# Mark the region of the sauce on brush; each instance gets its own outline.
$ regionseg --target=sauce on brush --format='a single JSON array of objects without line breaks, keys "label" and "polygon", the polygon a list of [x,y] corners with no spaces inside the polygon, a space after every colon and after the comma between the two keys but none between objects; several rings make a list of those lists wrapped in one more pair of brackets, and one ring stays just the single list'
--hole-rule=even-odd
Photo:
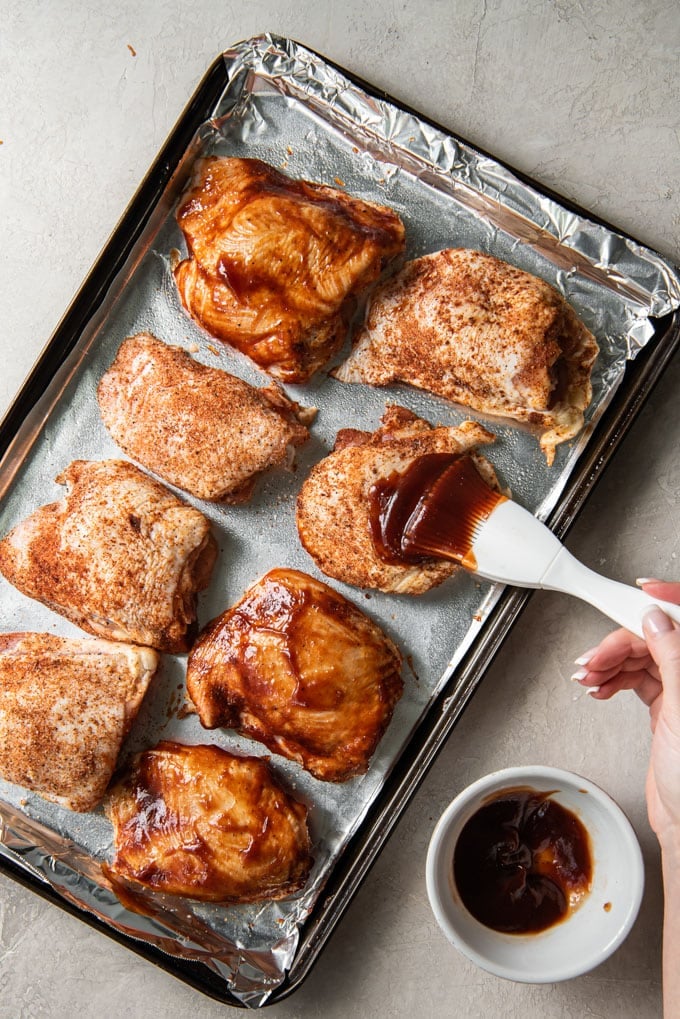
[{"label": "sauce on brush", "polygon": [[388,562],[416,564],[428,558],[443,558],[453,560],[473,571],[477,565],[473,550],[475,534],[478,527],[506,497],[489,486],[480,474],[471,456],[448,453],[425,454],[413,461],[404,472],[395,472],[375,483],[369,491],[370,508],[369,512],[374,544],[381,558]]}]

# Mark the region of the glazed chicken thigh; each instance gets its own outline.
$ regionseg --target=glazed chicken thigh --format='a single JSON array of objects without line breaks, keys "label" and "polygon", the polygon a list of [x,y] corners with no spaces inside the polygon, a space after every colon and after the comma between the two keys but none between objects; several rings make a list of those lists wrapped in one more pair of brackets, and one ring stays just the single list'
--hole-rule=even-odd
[{"label": "glazed chicken thigh", "polygon": [[187,672],[187,688],[205,728],[226,726],[266,744],[271,750],[298,762],[316,777],[328,781],[342,781],[367,770],[369,761],[388,723],[404,686],[400,676],[401,656],[395,646],[366,615],[326,585],[301,572],[289,569],[275,569],[250,588],[236,605],[208,625],[191,651]]},{"label": "glazed chicken thigh", "polygon": [[181,298],[192,317],[211,334],[242,351],[269,373],[289,382],[303,382],[327,362],[344,340],[352,300],[377,278],[385,265],[405,248],[404,227],[396,213],[385,207],[353,197],[338,188],[292,179],[260,160],[210,157],[199,162],[194,179],[181,201],[176,217],[186,239],[190,255],[173,270]]},{"label": "glazed chicken thigh", "polygon": [[312,866],[306,807],[283,790],[266,761],[255,757],[236,756],[214,745],[188,746],[164,741],[136,757],[127,773],[111,788],[104,808],[114,827],[115,860],[102,868],[114,887],[121,883],[125,890],[136,885],[158,892],[212,902],[239,903],[280,899],[302,888]]}]

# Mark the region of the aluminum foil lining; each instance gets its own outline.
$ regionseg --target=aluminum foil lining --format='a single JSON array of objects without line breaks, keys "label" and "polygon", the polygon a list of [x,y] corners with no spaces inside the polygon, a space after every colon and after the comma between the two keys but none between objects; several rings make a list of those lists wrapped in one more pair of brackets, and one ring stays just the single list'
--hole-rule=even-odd
[{"label": "aluminum foil lining", "polygon": [[[406,224],[408,258],[455,245],[488,251],[556,285],[596,336],[602,350],[594,371],[594,395],[584,431],[572,444],[559,446],[554,466],[547,468],[534,435],[505,421],[482,419],[498,436],[487,455],[516,498],[542,518],[557,504],[572,468],[620,382],[626,365],[654,335],[653,319],[680,307],[680,278],[661,256],[571,211],[522,182],[497,162],[392,104],[368,94],[319,57],[292,41],[265,36],[239,44],[223,55],[230,82],[199,131],[126,266],[36,410],[27,419],[0,469],[0,525],[2,534],[37,507],[62,496],[53,480],[74,458],[96,459],[121,455],[101,423],[95,397],[96,385],[125,337],[144,329],[258,385],[267,381],[250,362],[205,335],[182,310],[170,272],[171,251],[185,248],[172,211],[196,157],[210,153],[257,156],[295,176],[346,187],[349,192],[396,208]],[[148,917],[126,911],[111,892],[99,867],[112,853],[110,825],[100,811],[79,816],[1,781],[2,851],[78,906],[111,926],[177,957],[200,961],[224,981],[225,991],[252,1008],[265,1003],[295,959],[301,929],[328,878],[430,703],[448,682],[452,709],[456,702],[455,669],[467,648],[484,646],[485,621],[501,590],[462,573],[420,599],[368,593],[330,582],[377,621],[405,652],[405,694],[366,775],[338,786],[319,782],[285,759],[271,757],[272,766],[295,795],[308,802],[316,863],[305,890],[282,902],[227,908],[159,897],[150,900]],[[375,429],[387,402],[401,403],[432,422],[457,423],[475,415],[416,390],[344,385],[322,374],[309,385],[287,387],[294,400],[320,408],[310,442],[298,454],[295,472],[272,471],[246,506],[222,507],[190,500],[211,518],[222,550],[213,580],[199,607],[202,624],[234,602],[249,585],[274,566],[291,566],[321,577],[297,539],[293,515],[296,493],[309,468],[330,450],[341,427]],[[165,737],[191,743],[214,742],[237,751],[264,754],[264,748],[229,731],[203,732],[195,716],[181,717],[185,659],[167,656],[125,747],[124,757]],[[74,636],[81,631],[0,579],[3,625],[6,630],[33,629]]]}]

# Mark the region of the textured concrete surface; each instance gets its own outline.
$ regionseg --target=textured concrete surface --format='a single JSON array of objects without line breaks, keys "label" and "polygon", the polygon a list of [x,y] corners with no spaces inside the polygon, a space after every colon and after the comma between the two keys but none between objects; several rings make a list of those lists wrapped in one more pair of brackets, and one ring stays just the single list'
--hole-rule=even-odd
[{"label": "textured concrete surface", "polygon": [[[297,38],[674,258],[680,257],[680,86],[677,75],[680,26],[676,3],[659,0],[605,0],[597,5],[571,0],[375,0],[217,3],[213,0],[94,3],[0,0],[0,333],[2,345],[0,403],[6,406],[47,339],[202,74],[219,50],[266,29]],[[606,619],[560,596],[540,593],[533,599],[305,984],[292,998],[266,1011],[273,1017],[482,1017],[652,1017],[660,1014],[661,893],[655,841],[647,825],[643,796],[648,738],[646,711],[629,695],[607,705],[593,702],[569,684],[573,658],[608,632]],[[628,941],[609,961],[587,976],[556,986],[523,986],[505,982],[479,971],[447,945],[428,908],[424,886],[425,849],[435,820],[457,789],[491,769],[524,762],[540,762],[579,770],[606,788],[630,815],[646,853],[647,886],[640,918]],[[0,1019],[84,1016],[106,1019],[234,1015],[7,880],[0,879]],[[680,363],[675,362],[654,392],[570,535],[570,549],[596,568],[621,579],[678,575],[680,472],[678,406]]]}]

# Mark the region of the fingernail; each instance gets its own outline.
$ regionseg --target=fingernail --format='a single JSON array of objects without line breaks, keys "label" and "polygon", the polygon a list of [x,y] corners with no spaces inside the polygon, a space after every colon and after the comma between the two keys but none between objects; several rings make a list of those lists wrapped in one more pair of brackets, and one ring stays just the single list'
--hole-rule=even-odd
[{"label": "fingernail", "polygon": [[659,583],[658,579],[652,578],[648,578],[637,578],[635,582],[637,586],[642,586],[649,583]]},{"label": "fingernail", "polygon": [[646,611],[642,619],[643,629],[653,636],[668,632],[674,629],[673,624],[669,617],[658,607],[653,607]]},{"label": "fingernail", "polygon": [[587,665],[589,661],[593,658],[596,653],[598,649],[599,645],[588,650],[581,655],[575,659],[575,664],[582,666]]},{"label": "fingernail", "polygon": [[598,693],[600,689],[600,686],[595,686],[587,689],[586,692],[588,695],[592,695]]},{"label": "fingernail", "polygon": [[584,668],[581,668],[570,677],[572,681],[579,681],[585,678],[588,674],[588,670]]}]

